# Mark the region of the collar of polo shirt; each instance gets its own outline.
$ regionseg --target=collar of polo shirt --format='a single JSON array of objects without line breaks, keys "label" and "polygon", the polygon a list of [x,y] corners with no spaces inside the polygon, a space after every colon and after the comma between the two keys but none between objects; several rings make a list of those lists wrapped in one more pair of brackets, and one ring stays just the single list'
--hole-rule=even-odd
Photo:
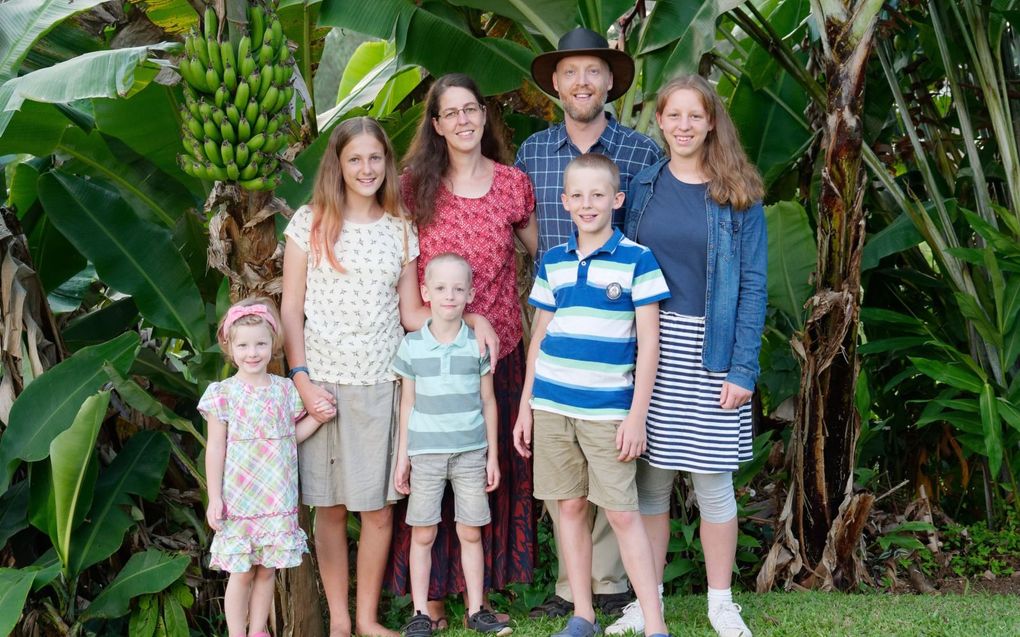
[{"label": "collar of polo shirt", "polygon": [[430,327],[432,319],[428,318],[421,332],[424,341],[430,350],[433,350],[452,345],[462,346],[466,344],[467,340],[467,325],[461,318],[461,327],[454,341],[447,343],[442,343],[437,340],[431,332]]},{"label": "collar of polo shirt", "polygon": [[[624,237],[623,233],[618,228],[614,228],[613,235],[600,247],[589,254],[588,257],[605,252],[606,253],[613,254]],[[578,249],[577,242],[577,235],[575,231],[568,239],[566,247],[567,252],[577,253]]]}]

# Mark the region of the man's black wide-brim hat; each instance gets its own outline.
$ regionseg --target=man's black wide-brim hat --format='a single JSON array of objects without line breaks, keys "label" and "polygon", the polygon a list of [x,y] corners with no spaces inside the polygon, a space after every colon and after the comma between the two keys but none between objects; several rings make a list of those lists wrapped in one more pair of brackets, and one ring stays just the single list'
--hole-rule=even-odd
[{"label": "man's black wide-brim hat", "polygon": [[614,101],[625,93],[632,83],[634,76],[634,63],[632,58],[624,52],[610,48],[607,39],[592,30],[578,27],[561,36],[557,46],[557,50],[541,54],[535,57],[531,66],[531,74],[534,81],[543,91],[555,97],[557,93],[552,82],[552,76],[559,61],[566,57],[584,55],[599,57],[608,64],[613,76],[613,86],[608,92],[607,101]]}]

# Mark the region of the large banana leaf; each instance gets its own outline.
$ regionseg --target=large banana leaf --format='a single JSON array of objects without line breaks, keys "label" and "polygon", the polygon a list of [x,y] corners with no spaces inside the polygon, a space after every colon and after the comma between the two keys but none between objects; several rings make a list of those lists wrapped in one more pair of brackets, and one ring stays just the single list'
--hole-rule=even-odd
[{"label": "large banana leaf", "polygon": [[82,614],[82,619],[119,617],[128,613],[130,600],[139,595],[162,591],[180,577],[186,569],[190,561],[188,555],[172,556],[159,550],[151,549],[142,553],[137,553],[132,556],[113,582],[103,590]]},{"label": "large banana leaf", "polygon": [[808,96],[788,73],[781,73],[778,83],[758,91],[753,88],[750,81],[742,77],[734,89],[728,105],[731,116],[740,132],[742,141],[751,161],[756,164],[764,179],[767,187],[788,169],[791,164],[802,156],[812,137],[812,133],[802,114],[807,106]]},{"label": "large banana leaf", "polygon": [[[344,71],[338,93],[338,100],[335,106],[320,114],[316,120],[321,135],[332,128],[343,119],[350,117],[353,109],[360,109],[359,105],[365,105],[374,101],[381,90],[399,74],[398,60],[395,55],[384,56],[375,61],[375,64],[366,69],[362,68],[376,56],[371,55],[372,49],[362,49],[362,44],[355,52]],[[343,78],[347,79],[351,86],[344,86]],[[365,44],[383,44],[372,42]]]},{"label": "large banana leaf", "polygon": [[718,12],[715,0],[690,0],[683,2],[657,2],[645,22],[638,44],[638,55],[647,55],[656,51],[647,61],[642,85],[645,95],[654,94],[662,84],[678,73],[696,73],[702,55],[714,48],[716,28],[715,24]]},{"label": "large banana leaf", "polygon": [[887,226],[867,239],[863,251],[861,269],[865,271],[877,267],[882,258],[905,250],[921,243],[923,239],[908,214],[902,213]]},{"label": "large banana leaf", "polygon": [[57,25],[36,41],[23,59],[18,72],[26,73],[57,64],[68,60],[84,53],[101,50],[109,48],[104,41],[97,38],[75,20],[65,20]]},{"label": "large banana leaf", "polygon": [[15,76],[24,58],[35,40],[69,16],[101,4],[107,0],[76,0],[72,2],[65,0],[10,0],[0,5],[0,79],[2,83]]},{"label": "large banana leaf", "polygon": [[10,488],[0,498],[0,545],[7,545],[8,540],[15,534],[28,526],[28,519],[27,515],[29,495],[29,485],[27,480],[22,480]]},{"label": "large banana leaf", "polygon": [[132,295],[142,315],[157,326],[185,335],[197,350],[204,351],[210,340],[204,304],[189,269],[173,244],[169,230],[139,218],[116,194],[94,183],[60,172],[50,172],[40,178],[39,193],[47,212],[57,227],[94,265],[102,280],[121,292]]},{"label": "large banana leaf", "polygon": [[[554,49],[560,36],[578,25],[578,0],[451,0],[451,4],[489,11],[502,15],[533,29],[544,37]],[[626,4],[634,4],[630,0]]]},{"label": "large banana leaf", "polygon": [[11,201],[21,217],[34,267],[46,292],[51,293],[86,266],[86,261],[51,223],[38,199],[37,185],[39,173],[36,167],[29,162],[19,164],[16,168],[11,185]]},{"label": "large banana leaf", "polygon": [[805,312],[803,308],[812,291],[809,279],[816,266],[817,252],[815,241],[805,209],[796,201],[784,201],[765,207],[768,239],[768,303],[784,312],[791,320],[797,330],[803,327]]},{"label": "large banana leaf", "polygon": [[[14,112],[7,128],[0,136],[0,155],[26,153],[41,157],[51,154],[59,142],[70,122],[54,105],[31,102],[25,103],[19,112]],[[8,114],[0,113],[0,119]]]},{"label": "large banana leaf", "polygon": [[134,495],[153,501],[157,494],[168,463],[170,447],[165,434],[153,431],[140,431],[131,437],[110,465],[101,474],[95,485],[96,496],[88,515],[88,522],[76,529],[72,539],[69,570],[74,575],[109,556],[122,545],[124,533],[135,523],[128,511],[133,504],[130,496]]},{"label": "large banana leaf", "polygon": [[35,164],[39,161],[38,159],[31,162],[22,162],[12,167],[6,167],[7,174],[10,176],[8,197],[9,205],[13,205],[23,218],[25,214],[37,200],[37,183],[40,170]]},{"label": "large banana leaf", "polygon": [[50,461],[54,499],[54,524],[57,534],[53,544],[64,566],[65,575],[69,574],[69,567],[72,531],[83,518],[86,511],[91,505],[97,470],[96,464],[92,460],[94,446],[109,403],[110,394],[107,390],[86,398],[71,426],[54,438],[50,445]]},{"label": "large banana leaf", "polygon": [[418,67],[401,68],[398,63],[395,46],[389,41],[373,41],[360,44],[345,67],[339,84],[336,106],[321,114],[318,119],[319,130],[331,129],[341,116],[354,107],[373,105],[369,113],[376,118],[387,115],[416,87],[421,83],[421,73]]},{"label": "large banana leaf", "polygon": [[406,0],[328,0],[320,8],[319,25],[340,27],[382,39],[392,38],[399,17],[414,10],[415,6]]},{"label": "large banana leaf", "polygon": [[[84,315],[76,317],[68,322],[61,333],[65,346],[71,351],[76,351],[82,348],[104,342],[130,329],[132,325],[137,323],[139,314],[137,307],[131,297],[125,297]],[[148,350],[141,350],[138,356],[143,356]]]},{"label": "large banana leaf", "polygon": [[[129,99],[99,99],[92,101],[96,127],[104,134],[115,137],[128,146],[136,153],[159,168],[164,174],[155,179],[173,181],[175,190],[179,189],[179,183],[187,187],[195,197],[204,198],[206,191],[199,181],[187,175],[178,167],[177,156],[181,151],[180,120],[172,105],[183,101],[179,90],[156,83],[151,83]],[[168,216],[176,218],[180,213],[175,213]],[[118,160],[125,160],[115,153]]]},{"label": "large banana leaf", "polygon": [[193,28],[197,28],[199,20],[196,11],[187,0],[130,0],[130,2],[143,11],[151,22],[167,33],[183,35]]},{"label": "large banana leaf", "polygon": [[[775,4],[774,9],[764,14],[772,30],[795,45],[801,36],[810,15],[810,0],[787,0]],[[745,42],[749,45],[750,52],[742,66],[742,71],[751,81],[756,90],[768,86],[777,80],[781,69],[772,52],[761,46],[755,45],[749,37]]]},{"label": "large banana leaf", "polygon": [[395,37],[399,58],[403,63],[423,66],[435,76],[451,72],[462,72],[472,76],[486,95],[501,93],[519,88],[524,80],[530,76],[530,64],[534,54],[531,50],[508,40],[493,38],[477,38],[464,22],[447,11],[441,14],[416,5],[410,0],[347,0],[325,4],[320,11],[320,24],[342,27],[381,38]]},{"label": "large banana leaf", "polygon": [[[95,104],[99,124],[115,135],[123,135],[121,141],[95,132],[87,133],[74,124],[52,105],[28,102],[21,111],[16,113],[9,128],[0,138],[0,154],[29,153],[41,158],[54,153],[72,159],[65,169],[110,181],[141,215],[157,219],[164,225],[172,228],[186,209],[197,206],[203,193],[197,181],[183,175],[174,164],[174,155],[180,143],[178,129],[172,114],[166,111],[166,93],[157,88],[125,102],[132,108],[110,108],[108,100],[99,100]],[[37,176],[31,175],[34,166],[20,163],[15,173],[24,204],[37,195]],[[154,130],[139,121],[154,120],[160,127]],[[113,124],[110,120],[117,116],[123,117],[127,124]],[[169,172],[158,170],[154,163],[168,165]],[[150,97],[140,100],[147,93],[165,101],[161,104]],[[64,277],[55,283],[66,280],[67,268],[63,268]],[[140,138],[139,131],[147,134],[146,141]],[[122,141],[133,149],[122,148]],[[24,213],[27,209],[19,205],[19,211]],[[195,186],[189,193],[188,184]]]},{"label": "large banana leaf", "polygon": [[73,160],[62,168],[63,172],[100,178],[115,186],[126,203],[143,218],[169,228],[174,226],[180,216],[200,203],[182,184],[154,166],[146,157],[135,155],[132,151],[122,148],[116,140],[106,139],[97,131],[87,134],[77,127],[69,127],[56,148],[58,152],[68,154]]},{"label": "large banana leaf", "polygon": [[633,0],[578,0],[578,11],[581,24],[600,33],[606,33],[612,24],[634,6]]},{"label": "large banana leaf", "polygon": [[316,28],[320,9],[320,0],[280,0],[276,10],[287,39],[295,43],[294,58],[301,77],[311,90],[314,68],[322,57],[326,37],[329,32],[329,28]]},{"label": "large banana leaf", "polygon": [[20,619],[25,602],[35,577],[35,572],[15,569],[1,568],[0,573],[0,634],[7,635],[11,634],[15,626]]},{"label": "large banana leaf", "polygon": [[127,373],[140,345],[138,333],[127,332],[104,344],[84,348],[38,377],[24,389],[12,406],[7,427],[0,438],[0,494],[7,490],[13,471],[21,460],[36,461],[46,457],[53,439],[70,426],[82,403],[109,379],[102,366],[107,362],[122,373]]},{"label": "large banana leaf", "polygon": [[144,415],[152,417],[161,422],[187,434],[203,447],[207,444],[204,436],[196,429],[191,421],[178,415],[150,394],[133,380],[126,378],[111,367],[107,365],[107,371],[118,394],[126,404]]},{"label": "large banana leaf", "polygon": [[156,62],[149,60],[151,51],[167,51],[180,47],[178,43],[163,43],[155,45],[87,53],[62,63],[7,80],[0,88],[0,136],[4,133],[13,115],[26,100],[39,102],[65,104],[82,99],[120,96],[124,97],[140,90],[154,78],[162,66]]}]

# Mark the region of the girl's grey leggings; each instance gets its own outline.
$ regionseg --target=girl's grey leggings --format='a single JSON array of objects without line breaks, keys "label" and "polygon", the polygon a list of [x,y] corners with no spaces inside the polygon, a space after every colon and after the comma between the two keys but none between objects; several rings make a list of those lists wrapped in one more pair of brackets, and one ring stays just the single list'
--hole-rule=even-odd
[{"label": "girl's grey leggings", "polygon": [[[700,473],[690,472],[691,478],[702,520],[712,523],[721,523],[731,521],[737,514],[737,510],[732,479],[732,472],[712,473]],[[672,491],[677,470],[653,467],[640,458],[637,462],[637,486],[639,502],[639,510],[642,515],[656,515],[668,512]]]}]

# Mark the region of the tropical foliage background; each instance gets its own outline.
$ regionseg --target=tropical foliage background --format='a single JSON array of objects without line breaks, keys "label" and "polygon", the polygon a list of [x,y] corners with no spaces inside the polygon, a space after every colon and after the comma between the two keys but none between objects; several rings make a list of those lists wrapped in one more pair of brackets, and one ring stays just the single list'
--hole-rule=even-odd
[{"label": "tropical foliage background", "polygon": [[[0,232],[0,361],[0,632],[32,635],[217,633],[221,626],[221,577],[203,568],[203,426],[194,405],[207,384],[228,374],[211,335],[215,320],[230,299],[253,292],[279,293],[278,231],[288,211],[306,202],[328,132],[345,117],[377,116],[402,153],[422,113],[421,99],[432,77],[459,70],[475,77],[515,144],[559,117],[557,107],[529,81],[530,60],[578,23],[605,33],[637,59],[637,81],[613,107],[621,121],[654,136],[655,90],[676,72],[701,72],[715,81],[765,182],[769,241],[769,317],[763,344],[755,460],[738,477],[743,515],[740,561],[744,586],[840,588],[873,586],[936,542],[944,521],[1017,523],[1020,445],[1020,8],[1015,0],[749,0],[280,0],[275,4],[296,61],[301,87],[288,107],[299,122],[285,156],[293,168],[275,193],[253,193],[187,176],[179,167],[182,92],[176,68],[185,34],[198,27],[203,0],[8,0],[0,4],[0,160],[4,199]],[[321,635],[314,570],[307,564],[281,577],[276,621],[291,634]],[[698,586],[696,514],[680,506],[667,577],[677,588]],[[225,35],[243,31],[245,1],[214,1]],[[514,590],[522,605],[536,592]]]}]

